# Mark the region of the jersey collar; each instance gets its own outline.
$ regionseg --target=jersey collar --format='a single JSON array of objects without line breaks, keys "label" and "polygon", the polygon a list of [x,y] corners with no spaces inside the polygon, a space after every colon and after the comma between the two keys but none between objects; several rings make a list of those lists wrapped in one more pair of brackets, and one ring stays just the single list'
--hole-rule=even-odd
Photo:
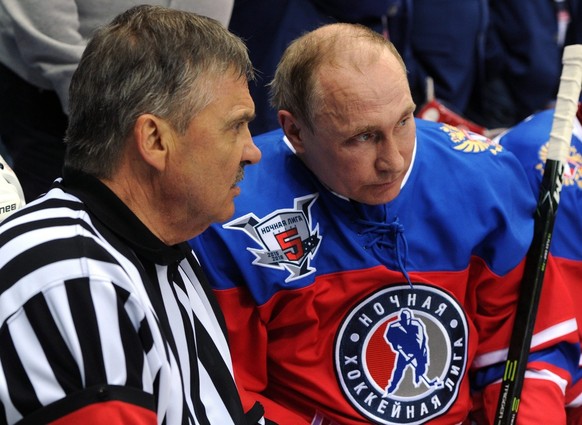
[{"label": "jersey collar", "polygon": [[96,178],[83,172],[65,167],[61,184],[65,190],[79,198],[85,205],[90,214],[105,227],[129,244],[136,253],[158,264],[166,265],[183,260],[186,255],[185,251],[187,244],[183,243],[171,246],[167,245],[151,232],[125,204],[104,184]]}]

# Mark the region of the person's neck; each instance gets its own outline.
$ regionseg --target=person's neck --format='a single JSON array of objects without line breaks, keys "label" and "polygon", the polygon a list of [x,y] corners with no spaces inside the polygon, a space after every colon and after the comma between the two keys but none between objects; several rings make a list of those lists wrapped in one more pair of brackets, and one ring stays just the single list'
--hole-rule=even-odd
[{"label": "person's neck", "polygon": [[155,178],[143,179],[122,171],[109,179],[101,179],[102,183],[106,185],[136,216],[154,235],[167,245],[171,246],[184,241],[175,230],[180,228],[176,226],[171,221],[172,215],[168,213],[167,206],[160,197],[159,190],[156,186]]}]

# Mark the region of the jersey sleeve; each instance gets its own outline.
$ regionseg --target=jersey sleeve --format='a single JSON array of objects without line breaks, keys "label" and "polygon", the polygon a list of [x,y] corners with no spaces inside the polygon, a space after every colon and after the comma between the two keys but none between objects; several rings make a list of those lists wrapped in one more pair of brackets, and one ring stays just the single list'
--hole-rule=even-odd
[{"label": "jersey sleeve", "polygon": [[[519,408],[517,423],[521,425],[548,424],[565,424],[565,392],[572,379],[580,354],[575,320],[573,316],[573,306],[569,297],[565,297],[566,286],[554,258],[550,255],[548,262],[538,310]],[[524,265],[523,261],[516,269],[502,279],[497,278],[483,279],[478,292],[479,305],[476,311],[476,324],[480,334],[480,343],[472,371],[475,408],[474,414],[479,417],[487,417],[487,423],[492,423],[497,407],[501,380],[503,376],[507,351],[511,338],[515,313],[515,306],[505,311],[501,309],[503,305],[516,306],[518,291],[503,290],[498,285],[509,279],[520,282]]]},{"label": "jersey sleeve", "polygon": [[144,371],[156,371],[146,359],[152,348],[151,333],[138,302],[132,299],[128,292],[109,281],[101,279],[77,278],[52,284],[26,301],[5,320],[0,330],[0,392],[7,423],[14,423],[23,418],[42,418],[41,423],[54,422],[62,425],[77,423],[145,424],[157,422],[153,392],[154,377]]}]

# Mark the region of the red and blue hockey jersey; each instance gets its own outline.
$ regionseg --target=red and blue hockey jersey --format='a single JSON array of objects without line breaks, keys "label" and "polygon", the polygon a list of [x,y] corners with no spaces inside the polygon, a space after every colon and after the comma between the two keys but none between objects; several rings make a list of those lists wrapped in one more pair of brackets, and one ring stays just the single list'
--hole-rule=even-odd
[{"label": "red and blue hockey jersey", "polygon": [[[516,157],[484,138],[444,124],[417,120],[417,138],[413,161],[400,193],[392,202],[377,206],[364,205],[330,192],[298,159],[279,130],[254,138],[264,157],[259,165],[247,168],[241,196],[235,199],[236,213],[228,223],[213,226],[191,242],[214,287],[227,320],[235,370],[248,396],[263,401],[268,417],[282,424],[310,424],[314,417],[339,424],[459,424],[466,420],[472,407],[472,391],[479,391],[479,401],[491,415],[496,410],[498,385],[488,385],[500,379],[511,333],[524,258],[532,238],[535,201],[523,170]],[[520,414],[520,424],[558,424],[563,415],[564,392],[579,357],[578,335],[572,308],[564,298],[564,282],[550,258],[535,331]]]},{"label": "red and blue hockey jersey", "polygon": [[[569,290],[574,302],[579,305],[582,298],[582,244],[579,239],[582,234],[582,126],[580,122],[582,118],[582,106],[580,106],[578,116],[573,125],[573,134],[564,174],[563,181],[550,250],[564,275]],[[546,110],[531,117],[500,136],[499,143],[516,154],[523,165],[536,197],[538,193],[547,156],[547,144],[553,120],[553,110]],[[572,408],[576,408],[582,421],[582,358],[580,364],[581,368],[576,375],[573,386],[567,392],[567,405]],[[576,311],[578,324],[582,326],[582,310],[578,307]],[[582,330],[579,326],[580,333],[582,339]]]}]

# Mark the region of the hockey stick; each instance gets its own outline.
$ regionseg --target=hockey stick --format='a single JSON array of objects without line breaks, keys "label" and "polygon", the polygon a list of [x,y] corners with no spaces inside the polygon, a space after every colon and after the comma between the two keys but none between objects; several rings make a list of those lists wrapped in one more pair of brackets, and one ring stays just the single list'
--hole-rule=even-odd
[{"label": "hockey stick", "polygon": [[562,60],[563,66],[548,147],[548,153],[536,208],[533,240],[527,255],[517,308],[516,316],[500,391],[495,419],[495,425],[507,425],[515,423],[518,411],[523,383],[542,286],[562,183],[562,179],[573,130],[573,120],[576,114],[582,81],[582,45],[565,46]]}]

